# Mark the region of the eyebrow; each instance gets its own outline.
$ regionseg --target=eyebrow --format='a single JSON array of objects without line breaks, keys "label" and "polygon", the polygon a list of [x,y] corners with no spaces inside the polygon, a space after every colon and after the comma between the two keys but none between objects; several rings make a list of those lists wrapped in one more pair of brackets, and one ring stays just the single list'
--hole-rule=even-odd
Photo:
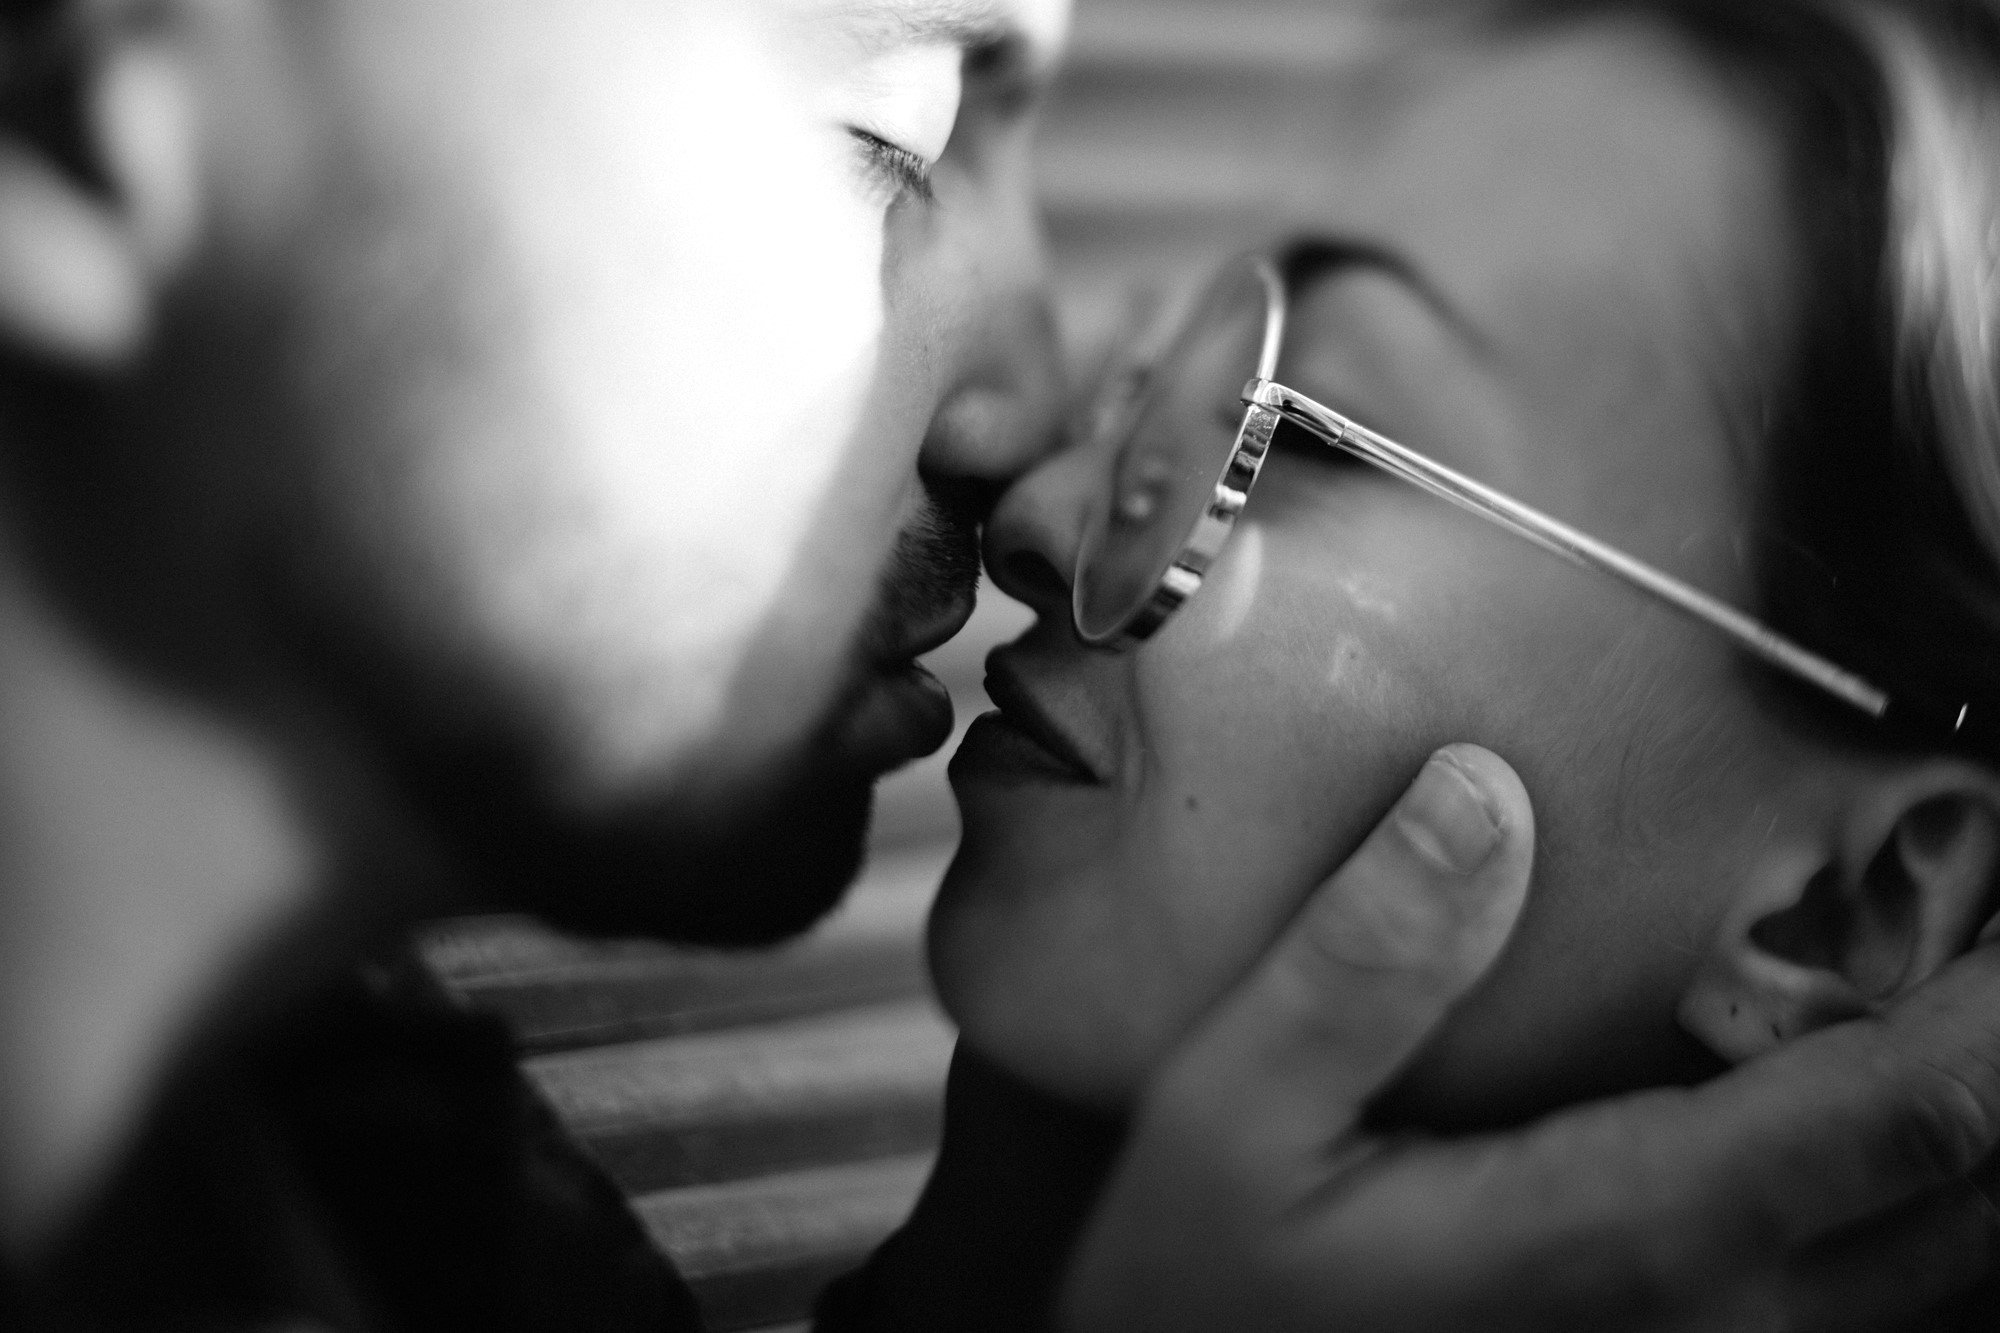
[{"label": "eyebrow", "polygon": [[1381,243],[1359,238],[1328,235],[1304,235],[1289,240],[1278,251],[1278,264],[1288,287],[1295,291],[1357,272],[1374,272],[1389,277],[1414,295],[1479,356],[1488,356],[1494,347],[1486,333],[1407,257]]}]

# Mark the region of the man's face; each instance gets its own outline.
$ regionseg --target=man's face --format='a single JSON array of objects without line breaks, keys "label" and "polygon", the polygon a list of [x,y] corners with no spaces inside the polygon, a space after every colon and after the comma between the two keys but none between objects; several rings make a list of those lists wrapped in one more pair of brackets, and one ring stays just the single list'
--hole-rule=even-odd
[{"label": "man's face", "polygon": [[[215,606],[365,738],[414,801],[495,871],[534,888],[533,905],[595,925],[753,936],[797,925],[826,902],[853,857],[873,776],[943,742],[949,705],[907,664],[963,623],[977,566],[967,512],[1038,450],[1055,386],[1025,154],[1033,98],[1063,35],[1068,0],[357,0],[315,5],[193,0],[165,40],[195,73],[203,245],[162,308],[149,363],[110,394],[98,457],[142,461],[146,561],[177,570],[115,577],[183,579],[174,595]],[[751,902],[743,865],[799,890],[796,902]]]}]

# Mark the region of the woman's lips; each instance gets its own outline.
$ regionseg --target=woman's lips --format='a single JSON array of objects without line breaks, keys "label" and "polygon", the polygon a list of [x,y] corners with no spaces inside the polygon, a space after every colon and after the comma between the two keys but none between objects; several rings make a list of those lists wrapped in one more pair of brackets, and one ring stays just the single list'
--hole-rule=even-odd
[{"label": "woman's lips", "polygon": [[1096,785],[1096,780],[1042,743],[1040,739],[1002,711],[996,710],[975,719],[951,762],[949,772],[953,782],[985,780],[1007,782],[1037,782],[1070,785]]},{"label": "woman's lips", "polygon": [[986,691],[999,708],[975,721],[952,764],[953,776],[1017,776],[1079,784],[1099,785],[1103,779],[1083,757],[1078,746],[1024,686],[1000,652],[989,659]]}]

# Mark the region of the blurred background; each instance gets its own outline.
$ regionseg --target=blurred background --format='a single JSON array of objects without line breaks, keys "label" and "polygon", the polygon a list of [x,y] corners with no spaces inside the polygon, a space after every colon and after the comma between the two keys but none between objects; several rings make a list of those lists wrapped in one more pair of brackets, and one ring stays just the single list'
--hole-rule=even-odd
[{"label": "blurred background", "polygon": [[[957,838],[958,818],[943,773],[958,736],[938,755],[889,778],[880,788],[868,869],[845,907],[807,941],[755,958],[567,940],[520,919],[446,922],[424,944],[431,966],[463,1001],[507,1013],[524,1039],[527,1071],[565,1121],[625,1190],[655,1240],[673,1254],[717,1329],[800,1329],[824,1281],[859,1262],[906,1214],[929,1167],[953,1034],[929,1000],[920,944],[925,911]],[[1378,23],[1362,0],[1079,0],[1070,62],[1044,119],[1039,166],[1060,322],[1071,355],[1082,359],[1126,320],[1133,292],[1196,283],[1226,254],[1268,238],[1272,226],[1255,182],[1283,177],[1266,143],[1285,83],[1326,77],[1368,55]],[[988,585],[970,629],[929,661],[954,695],[959,732],[989,706],[981,686],[985,653],[1025,629],[1029,616]]]}]

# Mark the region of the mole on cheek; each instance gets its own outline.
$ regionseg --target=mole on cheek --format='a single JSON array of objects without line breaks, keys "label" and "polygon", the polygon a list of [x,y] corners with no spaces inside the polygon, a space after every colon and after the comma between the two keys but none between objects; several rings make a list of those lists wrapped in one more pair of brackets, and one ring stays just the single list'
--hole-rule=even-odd
[{"label": "mole on cheek", "polygon": [[1331,647],[1326,656],[1325,682],[1328,688],[1337,690],[1349,683],[1349,677],[1360,663],[1361,653],[1359,646],[1348,636],[1342,634]]}]

